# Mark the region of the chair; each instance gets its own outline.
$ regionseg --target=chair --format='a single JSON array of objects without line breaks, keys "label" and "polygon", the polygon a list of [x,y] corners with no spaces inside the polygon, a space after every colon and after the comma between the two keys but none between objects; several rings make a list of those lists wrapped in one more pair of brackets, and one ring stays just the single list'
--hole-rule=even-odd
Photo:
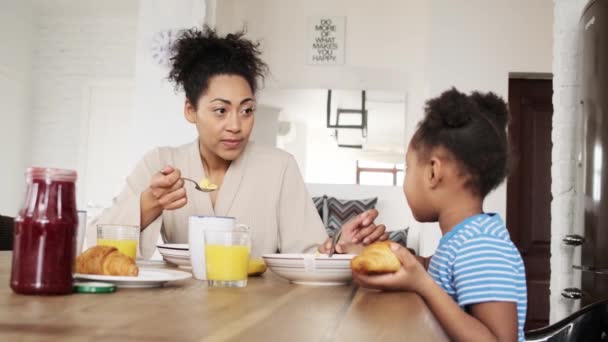
[{"label": "chair", "polygon": [[9,250],[9,251],[13,249],[13,241],[14,219],[10,217],[0,215],[0,251],[5,251]]},{"label": "chair", "polygon": [[604,300],[587,306],[558,322],[552,325],[539,329],[525,332],[525,341],[547,341],[551,342],[574,341],[608,341],[608,300]]}]

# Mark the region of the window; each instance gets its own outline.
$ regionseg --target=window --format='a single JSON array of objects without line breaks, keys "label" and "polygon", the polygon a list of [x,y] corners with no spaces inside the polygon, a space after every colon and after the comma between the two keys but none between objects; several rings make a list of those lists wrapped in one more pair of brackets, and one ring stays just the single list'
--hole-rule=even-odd
[{"label": "window", "polygon": [[360,161],[358,160],[356,164],[357,168],[356,175],[357,184],[364,185],[377,185],[396,186],[400,186],[403,184],[404,172],[404,164],[397,164],[377,162],[367,161]]}]

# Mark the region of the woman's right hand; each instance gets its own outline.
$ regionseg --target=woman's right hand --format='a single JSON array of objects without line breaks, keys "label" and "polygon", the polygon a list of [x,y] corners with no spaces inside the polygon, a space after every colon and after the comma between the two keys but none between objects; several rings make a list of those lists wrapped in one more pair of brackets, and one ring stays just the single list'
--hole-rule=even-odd
[{"label": "woman's right hand", "polygon": [[187,198],[186,191],[184,187],[184,182],[181,178],[181,171],[171,166],[166,166],[159,172],[152,176],[149,187],[141,195],[141,225],[142,229],[146,227],[158,217],[161,215],[163,210],[172,210],[181,208],[187,204]]},{"label": "woman's right hand", "polygon": [[181,208],[187,204],[187,200],[186,191],[184,187],[184,182],[181,178],[181,171],[178,169],[171,166],[165,166],[163,170],[153,175],[148,190],[160,207],[164,210],[172,210]]}]

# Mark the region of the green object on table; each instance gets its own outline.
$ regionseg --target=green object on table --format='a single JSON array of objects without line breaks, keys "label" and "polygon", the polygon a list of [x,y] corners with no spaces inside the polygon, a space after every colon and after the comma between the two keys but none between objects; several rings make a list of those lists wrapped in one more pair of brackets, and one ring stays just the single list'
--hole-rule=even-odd
[{"label": "green object on table", "polygon": [[116,289],[116,285],[108,283],[98,282],[75,282],[73,285],[73,291],[76,293],[113,293]]}]

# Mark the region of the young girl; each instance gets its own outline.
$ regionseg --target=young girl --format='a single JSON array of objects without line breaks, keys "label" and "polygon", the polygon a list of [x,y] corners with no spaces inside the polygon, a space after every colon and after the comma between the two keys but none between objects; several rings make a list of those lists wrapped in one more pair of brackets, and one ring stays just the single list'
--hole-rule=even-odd
[{"label": "young girl", "polygon": [[406,198],[416,220],[423,222],[439,222],[443,236],[426,272],[424,267],[426,260],[418,259],[400,246],[393,244],[391,248],[400,260],[403,267],[396,273],[379,275],[354,274],[355,279],[361,286],[390,290],[414,291],[423,298],[452,341],[522,341],[527,303],[526,279],[523,261],[499,215],[484,212],[482,206],[484,198],[502,182],[507,175],[508,147],[506,132],[508,113],[505,102],[493,93],[484,94],[477,92],[467,95],[452,89],[427,102],[425,115],[410,143],[406,157],[406,172],[404,186]]}]

